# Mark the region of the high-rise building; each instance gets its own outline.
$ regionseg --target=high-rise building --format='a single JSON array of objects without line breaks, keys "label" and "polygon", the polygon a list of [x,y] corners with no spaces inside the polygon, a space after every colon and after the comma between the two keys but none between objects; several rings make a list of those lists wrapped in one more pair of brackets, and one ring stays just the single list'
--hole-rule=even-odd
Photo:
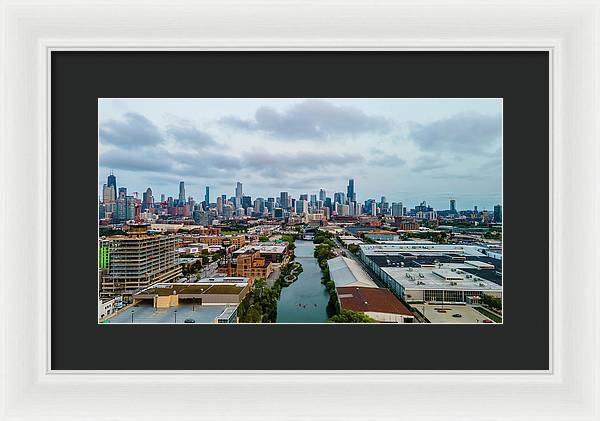
[{"label": "high-rise building", "polygon": [[235,197],[237,198],[241,198],[243,195],[242,183],[238,181],[236,185],[235,193]]},{"label": "high-rise building", "polygon": [[454,215],[456,215],[457,214],[456,209],[456,200],[454,199],[450,199],[450,213]]},{"label": "high-rise building", "polygon": [[296,212],[298,215],[302,215],[303,214],[308,213],[308,201],[306,200],[299,200],[297,201],[296,202]]},{"label": "high-rise building", "polygon": [[317,202],[317,195],[315,194],[311,194],[310,197],[310,205],[313,207],[315,207]]},{"label": "high-rise building", "polygon": [[184,204],[185,204],[186,200],[185,190],[185,186],[184,181],[180,181],[179,186],[179,204],[180,206]]},{"label": "high-rise building", "polygon": [[334,201],[333,199],[334,204],[341,203],[339,204],[343,204],[347,201],[345,199],[345,194],[342,192],[338,192],[334,193]]},{"label": "high-rise building", "polygon": [[220,215],[223,213],[223,201],[222,196],[217,196],[216,201],[217,214]]},{"label": "high-rise building", "polygon": [[147,233],[148,225],[144,224],[129,225],[127,235],[122,235],[110,237],[110,258],[107,273],[102,279],[101,296],[109,298],[120,294],[130,298],[134,291],[148,286],[158,282],[167,282],[175,280],[181,277],[181,267],[178,262],[176,252],[177,240],[175,236],[151,235]]},{"label": "high-rise building", "polygon": [[105,184],[103,185],[103,189],[102,202],[106,204],[113,203],[116,199],[115,187],[111,185]]},{"label": "high-rise building", "polygon": [[347,188],[347,201],[350,202],[356,201],[356,196],[354,183],[354,179],[349,179],[348,185]]},{"label": "high-rise building", "polygon": [[404,215],[403,208],[403,203],[401,202],[397,202],[392,203],[392,216],[402,216]]},{"label": "high-rise building", "polygon": [[206,208],[208,209],[210,206],[210,201],[209,186],[206,186],[205,189],[205,198]]},{"label": "high-rise building", "polygon": [[152,191],[150,187],[143,193],[143,199],[142,204],[144,209],[148,208],[153,207],[154,203],[154,199]]},{"label": "high-rise building", "polygon": [[326,199],[326,191],[324,189],[320,189],[319,194],[319,200],[323,201],[324,203]]},{"label": "high-rise building", "polygon": [[299,196],[299,200],[304,200],[308,201],[308,194],[302,194]]},{"label": "high-rise building", "polygon": [[254,200],[254,204],[253,209],[254,207],[254,212],[261,214],[263,214],[265,209],[265,202],[264,198],[259,197]]},{"label": "high-rise building", "polygon": [[349,205],[346,204],[336,203],[336,214],[339,216],[349,216],[350,211],[349,209]]},{"label": "high-rise building", "polygon": [[500,223],[501,221],[502,223],[502,206],[500,205],[495,205],[494,208],[494,222]]},{"label": "high-rise building", "polygon": [[252,206],[252,201],[251,196],[242,196],[241,206],[245,211],[248,207]]},{"label": "high-rise building", "polygon": [[113,187],[113,190],[114,196],[112,200],[116,200],[117,198],[117,190],[118,192],[116,181],[116,175],[115,177],[113,173],[111,170],[110,174],[107,179],[107,185]]},{"label": "high-rise building", "polygon": [[288,192],[280,192],[280,207],[283,209],[289,209],[290,206],[289,201],[289,196]]},{"label": "high-rise building", "polygon": [[161,203],[164,203],[166,201],[166,197],[165,194],[161,194]]},{"label": "high-rise building", "polygon": [[125,187],[120,187],[118,190],[118,197],[126,197],[127,195],[127,188]]}]

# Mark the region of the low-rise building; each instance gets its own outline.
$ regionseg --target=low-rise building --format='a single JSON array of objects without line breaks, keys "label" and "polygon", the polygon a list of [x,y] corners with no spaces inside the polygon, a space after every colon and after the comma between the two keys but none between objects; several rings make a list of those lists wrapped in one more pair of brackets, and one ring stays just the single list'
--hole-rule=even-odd
[{"label": "low-rise building", "polygon": [[388,290],[384,288],[360,287],[349,286],[345,287],[336,288],[339,303],[341,310],[350,310],[356,312],[362,312],[376,321],[382,323],[413,323],[414,317],[408,308],[404,305]]}]

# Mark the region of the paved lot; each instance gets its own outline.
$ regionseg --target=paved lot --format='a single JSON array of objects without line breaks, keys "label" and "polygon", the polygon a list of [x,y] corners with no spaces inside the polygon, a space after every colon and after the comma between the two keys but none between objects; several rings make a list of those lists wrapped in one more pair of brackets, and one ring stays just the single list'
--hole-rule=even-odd
[{"label": "paved lot", "polygon": [[[132,314],[131,310],[133,310],[133,323],[138,324],[174,324],[176,319],[177,324],[182,323],[187,319],[193,319],[197,323],[213,323],[214,319],[224,311],[227,306],[223,305],[216,305],[192,306],[192,304],[185,303],[178,306],[167,309],[154,309],[151,304],[144,304],[138,305],[110,319],[109,323],[132,324]],[[175,318],[175,310],[178,311]]]},{"label": "paved lot", "polygon": [[[482,323],[487,317],[478,312],[469,306],[453,305],[416,304],[412,306],[425,315],[426,318],[432,323],[457,324]],[[462,317],[453,317],[454,314],[460,314]]]}]

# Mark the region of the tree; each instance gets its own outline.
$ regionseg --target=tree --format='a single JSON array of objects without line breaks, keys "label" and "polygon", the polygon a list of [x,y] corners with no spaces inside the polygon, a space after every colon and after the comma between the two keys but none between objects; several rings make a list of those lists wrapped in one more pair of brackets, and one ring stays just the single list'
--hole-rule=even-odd
[{"label": "tree", "polygon": [[375,323],[376,321],[363,313],[351,311],[352,310],[342,310],[341,313],[333,316],[329,320],[329,322],[334,323]]},{"label": "tree", "polygon": [[260,323],[262,318],[261,313],[261,311],[257,309],[253,304],[248,310],[246,313],[244,322],[249,323]]},{"label": "tree", "polygon": [[259,241],[262,242],[269,242],[270,240],[268,236],[259,236]]}]

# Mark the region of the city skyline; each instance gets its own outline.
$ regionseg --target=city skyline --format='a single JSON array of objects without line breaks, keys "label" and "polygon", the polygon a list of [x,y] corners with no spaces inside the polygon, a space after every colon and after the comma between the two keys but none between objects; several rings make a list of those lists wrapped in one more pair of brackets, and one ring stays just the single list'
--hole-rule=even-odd
[{"label": "city skyline", "polygon": [[[335,203],[334,196],[340,193],[344,194],[344,200],[348,199],[347,192],[351,181],[354,190],[355,186],[355,179],[348,179],[346,187],[338,191],[330,190],[322,187],[316,190],[300,193],[295,196],[286,191],[274,191],[270,194],[266,196],[256,196],[246,191],[245,183],[237,180],[230,193],[213,191],[209,186],[204,186],[204,194],[200,197],[195,197],[189,194],[182,198],[185,203],[189,197],[192,197],[196,203],[206,202],[207,193],[210,198],[209,204],[216,204],[218,199],[224,195],[228,199],[238,197],[238,187],[241,195],[251,197],[252,201],[256,199],[264,199],[265,201],[269,198],[279,199],[281,193],[288,193],[290,199],[299,200],[301,196],[309,196],[305,199],[310,203],[312,195],[319,201],[321,192]],[[449,196],[444,205],[436,207],[427,198],[423,198],[414,202],[408,202],[401,200],[394,200],[384,195],[379,197],[367,197],[363,200],[358,200],[357,203],[365,203],[366,201],[373,200],[379,204],[382,198],[391,205],[397,203],[403,204],[407,209],[411,209],[425,203],[436,210],[452,210],[453,204],[456,211],[471,211],[475,208],[479,211],[493,211],[494,207],[501,204],[500,202],[492,205],[488,208],[476,204],[471,207],[462,207],[455,198]],[[157,192],[149,186],[139,191],[130,189],[129,186],[124,186],[119,184],[117,175],[110,171],[106,179],[111,182],[116,182],[119,189],[123,189],[128,195],[137,192],[140,199],[150,189],[155,202],[161,202],[160,197],[164,196],[165,200],[170,197],[174,200],[182,200],[180,195],[182,186],[185,192],[189,186],[185,184],[185,180],[181,180],[175,184],[174,193]],[[102,194],[99,194],[100,201],[102,201]],[[109,185],[106,180],[103,185]],[[356,189],[354,193],[356,196]]]},{"label": "city skyline", "polygon": [[118,175],[118,185],[141,193],[150,187],[157,198],[162,194],[178,198],[178,182],[185,181],[186,195],[202,202],[208,185],[213,204],[217,195],[235,196],[235,182],[242,181],[245,195],[267,198],[276,196],[283,190],[296,199],[302,194],[314,195],[324,188],[330,198],[336,192],[346,192],[348,178],[356,179],[357,202],[386,196],[388,202],[401,202],[411,206],[425,201],[436,209],[447,209],[449,199],[456,199],[457,209],[491,209],[501,202],[501,121],[502,100],[498,99],[337,99],[330,100],[276,99],[99,99],[99,197],[111,169]]}]

